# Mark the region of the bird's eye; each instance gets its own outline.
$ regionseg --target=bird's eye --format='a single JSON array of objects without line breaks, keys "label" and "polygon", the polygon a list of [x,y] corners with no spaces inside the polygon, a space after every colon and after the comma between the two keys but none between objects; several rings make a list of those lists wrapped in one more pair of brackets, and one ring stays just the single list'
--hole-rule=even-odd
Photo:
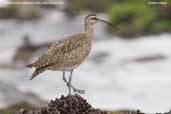
[{"label": "bird's eye", "polygon": [[97,20],[97,18],[95,17],[91,18],[94,20]]}]

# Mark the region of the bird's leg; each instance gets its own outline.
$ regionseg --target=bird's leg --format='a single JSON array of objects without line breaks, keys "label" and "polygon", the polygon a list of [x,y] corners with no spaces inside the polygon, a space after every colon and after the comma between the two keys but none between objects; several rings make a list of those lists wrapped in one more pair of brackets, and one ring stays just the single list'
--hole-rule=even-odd
[{"label": "bird's leg", "polygon": [[[71,84],[71,80],[72,80],[72,73],[70,74],[69,80],[70,80],[70,85],[65,76],[65,71],[63,71],[63,81],[65,82],[68,88],[69,89],[71,87],[73,89],[74,92],[77,92],[81,94],[84,94],[85,93],[85,90],[80,90],[75,88],[75,87],[73,87],[73,85]],[[71,93],[68,94],[71,95]],[[71,86],[69,87],[69,86]],[[72,71],[73,72],[73,71]]]},{"label": "bird's leg", "polygon": [[85,92],[85,90],[82,90],[74,88],[71,83],[72,79],[73,70],[70,71],[69,80],[69,86],[74,90],[72,91],[82,94],[86,93]]},{"label": "bird's leg", "polygon": [[[72,86],[71,84],[70,85],[65,76],[65,71],[63,71],[63,80],[66,84],[67,85],[68,89],[71,87],[75,91],[75,90],[78,90]],[[71,92],[69,92],[69,95],[71,95]],[[69,87],[69,86],[71,86]],[[69,90],[70,91],[70,90]]]},{"label": "bird's leg", "polygon": [[66,84],[68,88],[69,92],[69,95],[71,95],[70,87],[68,82],[65,76],[65,71],[63,71],[63,80]]}]

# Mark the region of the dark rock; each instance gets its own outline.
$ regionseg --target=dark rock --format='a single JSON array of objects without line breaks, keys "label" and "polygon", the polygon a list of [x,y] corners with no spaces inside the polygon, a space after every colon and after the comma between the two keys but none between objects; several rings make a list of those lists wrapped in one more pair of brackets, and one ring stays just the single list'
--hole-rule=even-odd
[{"label": "dark rock", "polygon": [[[23,106],[26,105],[26,106],[30,105],[34,107],[39,107],[44,105],[41,104],[48,104],[48,103],[40,98],[35,94],[30,92],[23,92],[18,89],[15,85],[4,82],[0,80],[0,96],[5,96],[3,97],[4,101],[5,102],[1,101],[1,103],[5,103],[5,105],[9,106],[8,108],[10,109],[11,108],[13,109],[14,108],[18,110],[20,107],[19,108],[20,104],[22,106],[23,104]],[[16,108],[19,107],[18,109]],[[22,108],[24,107],[21,107]],[[0,111],[1,112],[1,109]],[[3,113],[0,113],[1,114]]]},{"label": "dark rock", "polygon": [[84,99],[80,96],[78,95],[73,95],[71,96],[65,96],[67,97],[61,96],[61,98],[60,99],[56,98],[55,100],[51,100],[48,106],[46,107],[42,107],[36,110],[27,111],[27,110],[22,109],[15,113],[18,114],[109,114],[108,112],[99,110],[100,109],[95,109]]},{"label": "dark rock", "polygon": [[91,58],[93,61],[94,62],[97,64],[100,64],[104,62],[110,55],[109,53],[105,52],[99,52],[93,55],[92,56]]},{"label": "dark rock", "polygon": [[24,65],[29,63],[28,62],[32,57],[34,52],[35,52],[40,49],[44,48],[47,49],[52,43],[52,42],[40,44],[36,44],[32,43],[32,42],[29,36],[27,35],[26,34],[23,38],[23,42],[22,45],[17,48],[15,53],[13,57],[13,63],[17,63],[17,62],[21,63],[21,62],[26,64],[23,65],[26,66]]},{"label": "dark rock", "polygon": [[155,62],[167,60],[169,58],[167,56],[160,54],[155,54],[153,55],[149,55],[140,57],[130,58],[132,59],[127,59],[121,62],[123,63],[120,64],[124,65],[130,63],[144,63]]}]

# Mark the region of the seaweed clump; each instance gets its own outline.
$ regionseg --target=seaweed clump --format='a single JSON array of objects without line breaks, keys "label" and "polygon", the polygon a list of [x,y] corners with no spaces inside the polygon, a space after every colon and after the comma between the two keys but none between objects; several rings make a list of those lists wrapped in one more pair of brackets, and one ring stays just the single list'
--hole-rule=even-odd
[{"label": "seaweed clump", "polygon": [[108,112],[100,110],[101,109],[95,109],[84,99],[80,96],[78,95],[66,96],[65,98],[62,94],[61,98],[56,98],[55,100],[51,100],[47,107],[43,107],[36,109],[30,110],[30,111],[23,109],[21,109],[17,112],[14,114],[109,114]]}]

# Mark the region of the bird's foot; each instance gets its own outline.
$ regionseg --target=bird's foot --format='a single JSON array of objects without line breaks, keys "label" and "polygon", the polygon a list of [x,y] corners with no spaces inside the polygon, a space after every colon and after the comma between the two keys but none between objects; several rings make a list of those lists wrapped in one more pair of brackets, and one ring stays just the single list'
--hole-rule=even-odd
[{"label": "bird's foot", "polygon": [[85,90],[75,89],[74,87],[73,91],[77,93],[84,94],[85,94]]},{"label": "bird's foot", "polygon": [[[85,90],[78,89],[74,87],[74,86],[69,84],[68,82],[67,85],[69,89],[71,87],[75,93],[84,94],[85,94]],[[70,93],[69,95],[71,95]]]}]

